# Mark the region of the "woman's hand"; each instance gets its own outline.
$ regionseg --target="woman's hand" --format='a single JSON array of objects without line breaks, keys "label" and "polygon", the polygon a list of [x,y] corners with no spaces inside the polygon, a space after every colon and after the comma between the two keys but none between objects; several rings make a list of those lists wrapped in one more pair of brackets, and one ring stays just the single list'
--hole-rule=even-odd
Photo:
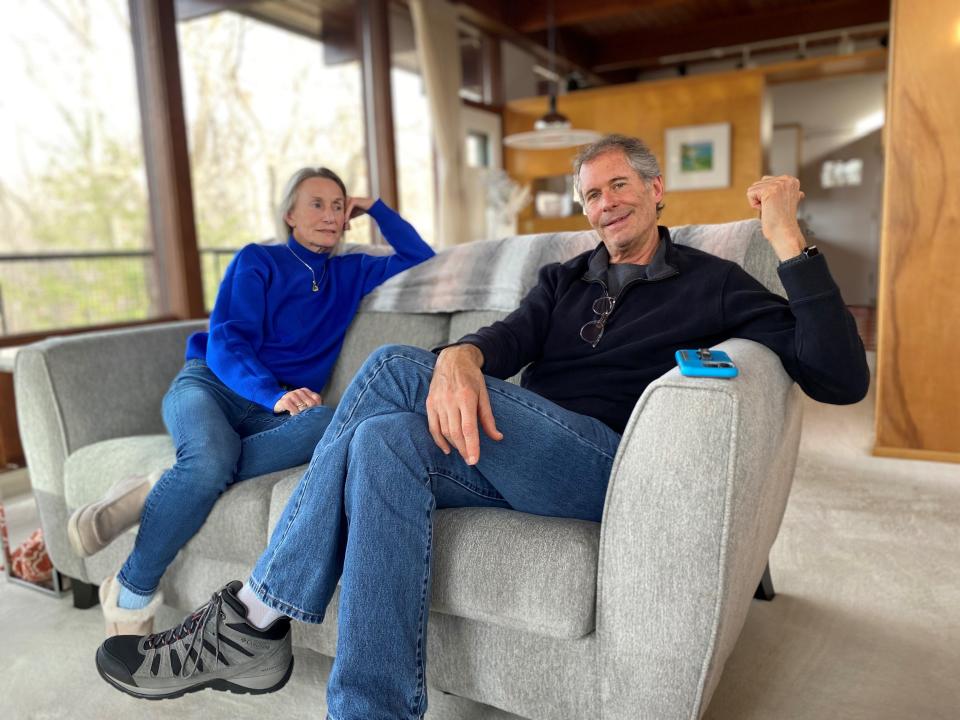
[{"label": "woman's hand", "polygon": [[311,407],[319,406],[323,404],[323,400],[321,395],[309,389],[304,387],[286,393],[278,400],[274,407],[274,412],[277,413],[287,412],[291,415],[296,415],[305,410]]},{"label": "woman's hand", "polygon": [[375,198],[363,197],[348,197],[345,210],[345,221],[344,230],[350,230],[350,221],[354,218],[367,212],[375,201]]}]

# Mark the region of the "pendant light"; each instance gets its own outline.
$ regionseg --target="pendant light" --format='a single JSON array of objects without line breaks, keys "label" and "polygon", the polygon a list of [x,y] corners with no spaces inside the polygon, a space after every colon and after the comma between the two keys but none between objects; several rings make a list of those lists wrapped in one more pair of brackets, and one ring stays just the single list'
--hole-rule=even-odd
[{"label": "pendant light", "polygon": [[549,99],[549,111],[535,122],[533,131],[515,133],[504,137],[503,142],[505,146],[517,149],[537,150],[565,148],[587,144],[600,138],[602,134],[589,130],[574,129],[567,117],[557,111],[558,77],[555,68],[556,55],[555,40],[556,31],[553,12],[553,0],[548,1],[548,49],[550,58],[551,88]]}]

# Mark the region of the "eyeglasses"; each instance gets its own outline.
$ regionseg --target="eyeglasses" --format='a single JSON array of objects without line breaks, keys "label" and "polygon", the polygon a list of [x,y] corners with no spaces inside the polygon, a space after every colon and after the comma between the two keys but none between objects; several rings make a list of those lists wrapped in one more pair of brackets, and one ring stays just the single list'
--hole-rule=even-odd
[{"label": "eyeglasses", "polygon": [[599,315],[597,319],[590,321],[583,325],[580,331],[581,338],[593,347],[597,346],[603,334],[606,322],[613,310],[616,302],[615,298],[608,296],[603,296],[594,301],[593,306],[593,312]]}]

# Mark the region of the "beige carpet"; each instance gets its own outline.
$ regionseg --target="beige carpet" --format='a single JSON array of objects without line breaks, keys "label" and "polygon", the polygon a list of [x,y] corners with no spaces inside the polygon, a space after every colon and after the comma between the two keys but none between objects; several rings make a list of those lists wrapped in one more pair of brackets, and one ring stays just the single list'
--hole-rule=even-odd
[{"label": "beige carpet", "polygon": [[[960,710],[960,466],[870,457],[873,397],[847,409],[807,403],[801,454],[793,492],[771,562],[778,597],[771,603],[754,602],[744,630],[705,717],[709,720],[890,720],[959,718]],[[74,611],[67,600],[56,601],[0,581],[0,719],[62,718],[165,718],[214,720],[220,718],[322,718],[329,661],[315,654],[299,654],[295,674],[285,691],[260,698],[208,692],[154,704],[135,700],[109,689],[97,675],[91,659],[101,633],[98,610]],[[510,716],[492,709],[468,708],[455,698],[433,693],[429,720],[504,720]],[[14,503],[18,535],[35,522],[29,498]]]}]

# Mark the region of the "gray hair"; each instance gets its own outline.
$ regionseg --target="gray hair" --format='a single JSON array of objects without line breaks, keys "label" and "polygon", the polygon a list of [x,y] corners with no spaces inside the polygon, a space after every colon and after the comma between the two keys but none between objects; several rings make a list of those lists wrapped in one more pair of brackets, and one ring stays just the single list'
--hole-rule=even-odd
[{"label": "gray hair", "polygon": [[[286,216],[291,212],[296,201],[297,193],[301,184],[307,180],[318,177],[330,180],[337,184],[343,193],[346,204],[347,194],[345,185],[341,178],[333,171],[325,167],[304,167],[294,173],[286,183],[277,213],[277,240],[285,243],[292,233],[292,227],[286,222]],[[330,255],[336,255],[341,251],[343,243],[343,233],[330,251]]]},{"label": "gray hair", "polygon": [[[604,154],[617,151],[622,152],[629,164],[642,180],[648,183],[662,174],[657,158],[643,141],[637,138],[619,134],[608,134],[580,150],[573,161],[573,175],[575,191],[581,203],[585,208],[579,174],[584,164]],[[664,207],[663,203],[659,202],[656,209],[658,219]]]}]

